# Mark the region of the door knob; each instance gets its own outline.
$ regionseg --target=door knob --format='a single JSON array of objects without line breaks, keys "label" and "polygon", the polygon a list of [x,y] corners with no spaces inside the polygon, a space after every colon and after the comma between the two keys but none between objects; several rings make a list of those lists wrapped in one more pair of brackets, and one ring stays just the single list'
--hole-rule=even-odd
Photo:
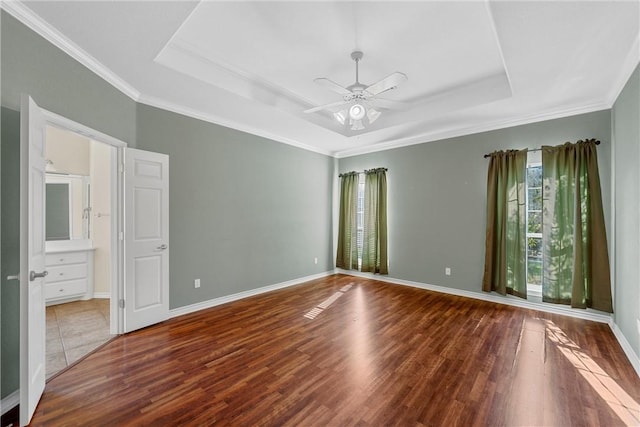
[{"label": "door knob", "polygon": [[169,247],[165,244],[163,244],[158,247],[156,248],[159,250],[164,250],[168,248]]},{"label": "door knob", "polygon": [[48,271],[44,270],[46,271],[44,271],[40,273],[36,273],[35,271],[31,271],[29,277],[30,281],[34,281],[37,278],[43,278],[48,275]]}]

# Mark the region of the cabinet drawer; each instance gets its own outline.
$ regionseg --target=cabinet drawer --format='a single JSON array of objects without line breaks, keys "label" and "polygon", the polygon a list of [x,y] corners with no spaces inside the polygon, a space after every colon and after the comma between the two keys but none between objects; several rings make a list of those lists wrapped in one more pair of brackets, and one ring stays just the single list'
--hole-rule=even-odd
[{"label": "cabinet drawer", "polygon": [[87,290],[87,279],[82,279],[80,280],[75,280],[63,282],[58,282],[45,285],[45,299],[49,300],[68,297],[84,294]]},{"label": "cabinet drawer", "polygon": [[47,267],[48,274],[45,278],[45,283],[50,283],[69,280],[87,278],[87,264],[85,263],[83,264],[79,264],[56,266]]},{"label": "cabinet drawer", "polygon": [[81,251],[79,252],[66,252],[47,254],[46,257],[45,262],[47,266],[51,266],[69,264],[83,263],[87,262],[87,251]]}]

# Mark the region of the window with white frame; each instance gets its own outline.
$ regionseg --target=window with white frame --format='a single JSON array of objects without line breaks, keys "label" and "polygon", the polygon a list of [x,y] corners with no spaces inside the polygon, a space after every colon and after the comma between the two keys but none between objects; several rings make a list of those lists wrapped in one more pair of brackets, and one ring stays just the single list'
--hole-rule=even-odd
[{"label": "window with white frame", "polygon": [[541,297],[542,293],[542,268],[543,264],[542,223],[542,166],[540,156],[540,152],[534,152],[528,154],[528,159],[526,183],[527,187],[526,204],[526,222],[527,256],[526,260],[527,266],[527,295],[534,297]]},{"label": "window with white frame", "polygon": [[364,199],[365,175],[361,173],[359,176],[358,188],[356,216],[357,238],[358,267],[360,269],[362,265],[363,242],[364,228]]}]

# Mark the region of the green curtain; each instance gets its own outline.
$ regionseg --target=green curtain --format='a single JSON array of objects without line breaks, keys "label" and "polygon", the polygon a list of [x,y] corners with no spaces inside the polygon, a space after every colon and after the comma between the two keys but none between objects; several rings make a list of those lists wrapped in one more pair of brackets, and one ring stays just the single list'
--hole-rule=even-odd
[{"label": "green curtain", "polygon": [[509,293],[523,298],[527,298],[526,281],[526,176],[527,150],[494,151],[490,156],[487,183],[487,219],[483,284],[483,290],[488,292],[495,291],[503,295]]},{"label": "green curtain", "polygon": [[387,239],[387,193],[386,168],[380,168],[366,171],[365,172],[364,207],[363,242],[362,262],[361,271],[382,274],[388,274]]},{"label": "green curtain", "polygon": [[609,259],[601,196],[595,139],[553,147],[542,146],[543,186],[543,301],[570,305],[579,308],[588,307],[607,312],[612,312],[612,306]]},{"label": "green curtain", "polygon": [[358,185],[359,178],[356,172],[341,174],[341,190],[340,201],[339,224],[336,263],[336,267],[346,269],[358,269],[357,236],[357,224],[356,220]]}]

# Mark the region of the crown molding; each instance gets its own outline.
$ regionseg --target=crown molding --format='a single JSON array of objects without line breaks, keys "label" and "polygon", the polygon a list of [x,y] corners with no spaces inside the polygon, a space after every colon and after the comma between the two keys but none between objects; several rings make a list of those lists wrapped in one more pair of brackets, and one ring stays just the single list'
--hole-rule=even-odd
[{"label": "crown molding", "polygon": [[142,95],[136,102],[175,113],[214,124],[237,130],[257,136],[296,147],[302,149],[331,157],[335,157],[333,153],[327,150],[323,150],[280,135],[277,135],[252,126],[215,115],[188,108],[178,104],[167,101],[163,99]]},{"label": "crown molding", "polygon": [[4,10],[46,40],[80,63],[136,102],[140,96],[140,92],[91,55],[74,43],[52,26],[32,11],[20,1],[14,0],[0,2],[0,8]]},{"label": "crown molding", "polygon": [[630,50],[621,66],[621,71],[617,80],[610,91],[608,99],[611,108],[612,108],[637,66],[640,64],[640,34],[638,34],[635,39]]},{"label": "crown molding", "polygon": [[490,131],[496,130],[572,116],[610,109],[612,105],[607,102],[600,102],[594,104],[542,113],[502,120],[498,120],[468,127],[456,127],[438,132],[425,134],[413,137],[384,142],[370,146],[336,152],[334,155],[338,159],[382,151],[452,138],[465,136]]}]

